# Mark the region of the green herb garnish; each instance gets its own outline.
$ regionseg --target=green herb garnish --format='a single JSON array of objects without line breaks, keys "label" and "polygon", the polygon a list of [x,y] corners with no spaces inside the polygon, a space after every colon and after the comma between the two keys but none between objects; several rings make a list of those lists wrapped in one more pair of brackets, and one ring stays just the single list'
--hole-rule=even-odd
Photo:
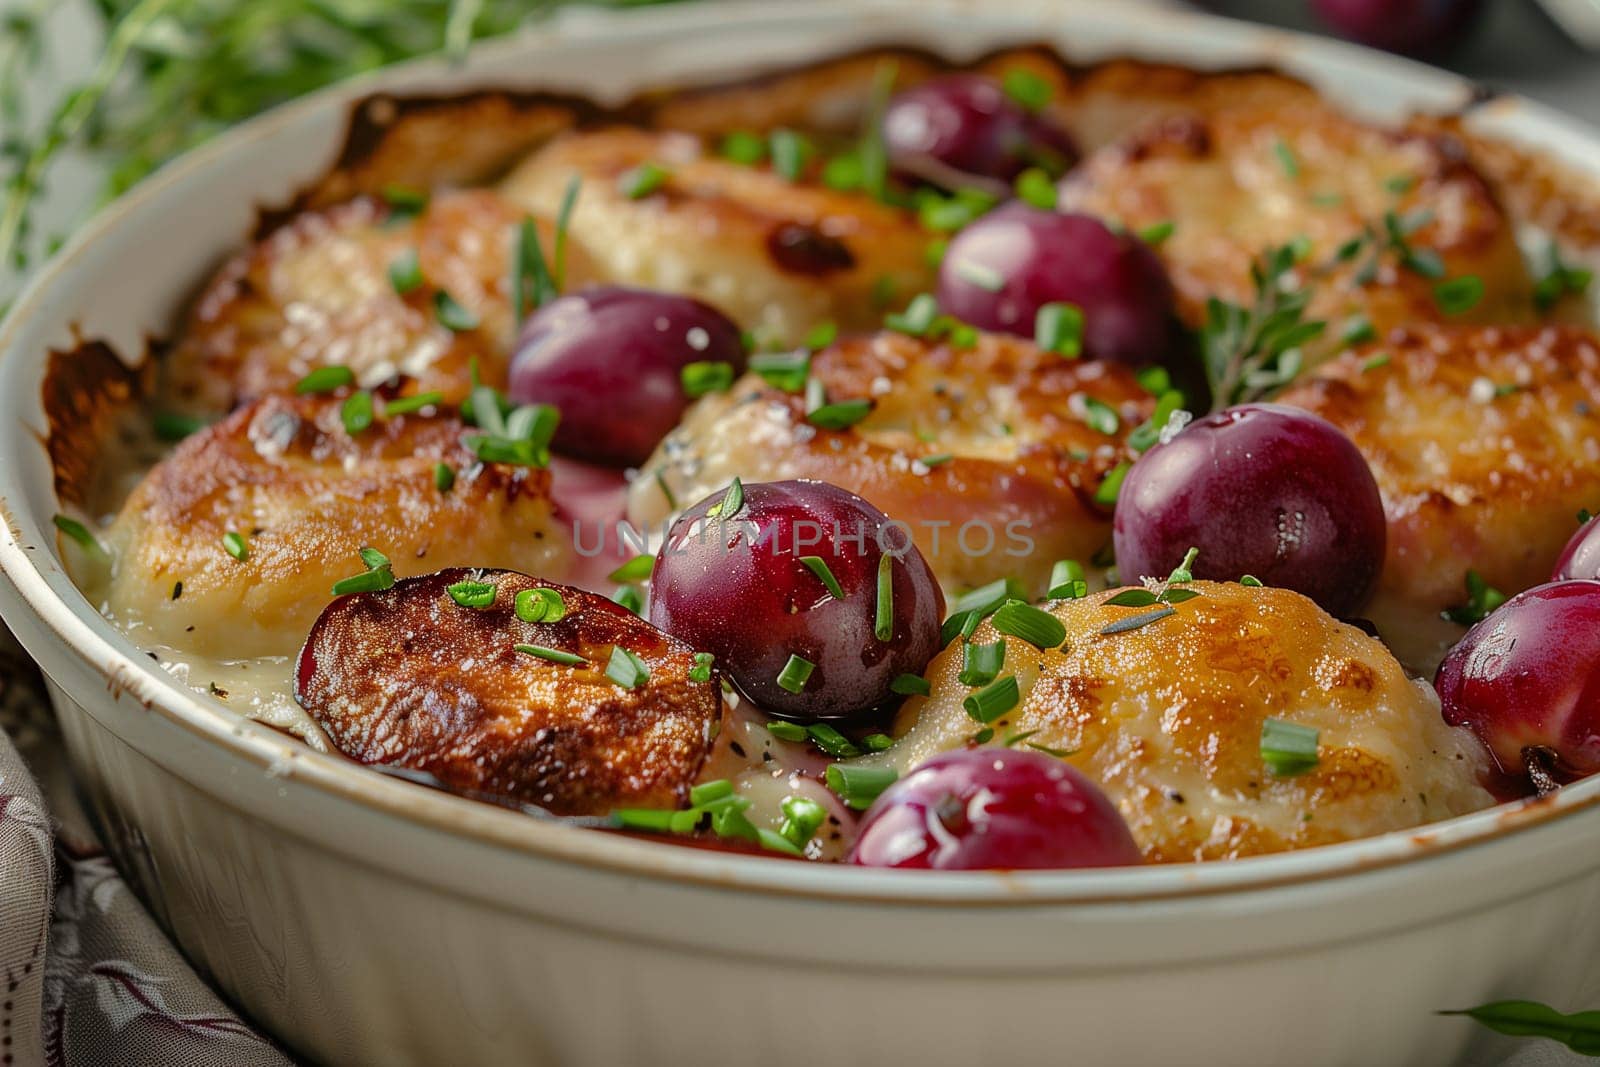
[{"label": "green herb garnish", "polygon": [[642,199],[660,190],[666,183],[670,176],[670,170],[655,162],[647,160],[621,174],[617,180],[617,188],[622,195],[631,200]]},{"label": "green herb garnish", "polygon": [[375,415],[373,397],[371,393],[364,390],[359,390],[352,393],[342,402],[340,410],[341,421],[347,434],[355,436],[370,428],[373,423]]},{"label": "green herb garnish", "polygon": [[715,660],[713,654],[704,652],[696,652],[693,656],[693,665],[688,672],[688,677],[690,681],[702,683],[709,682]]},{"label": "green herb garnish", "polygon": [[605,672],[606,678],[625,689],[635,689],[648,682],[650,675],[649,667],[634,653],[619,645],[614,645]]},{"label": "green herb garnish", "polygon": [[1151,246],[1159,246],[1172,236],[1176,228],[1176,223],[1171,220],[1166,220],[1144,227],[1137,231],[1136,236],[1142,241]]},{"label": "green herb garnish", "polygon": [[519,591],[515,596],[513,602],[514,612],[521,621],[529,623],[553,623],[559,621],[566,616],[567,610],[565,601],[560,592],[547,587]]},{"label": "green herb garnish", "polygon": [[1052,211],[1056,209],[1058,201],[1058,191],[1055,183],[1043,169],[1031,166],[1019,175],[1014,185],[1016,196],[1022,201],[1041,210]]},{"label": "green herb garnish", "polygon": [[719,518],[724,521],[731,519],[742,509],[744,502],[744,495],[741,481],[736,475],[732,480],[721,501],[707,510],[708,517]]},{"label": "green herb garnish", "polygon": [[221,540],[222,545],[226,552],[235,559],[241,562],[246,561],[250,554],[249,544],[245,536],[235,531],[228,531],[223,534]]},{"label": "green herb garnish", "polygon": [[86,554],[101,560],[109,559],[109,553],[84,523],[65,515],[55,514],[52,520],[57,529],[81,548]]},{"label": "green herb garnish", "polygon": [[983,688],[965,698],[963,707],[971,719],[982,724],[992,723],[1016,707],[1020,700],[1020,692],[1015,675],[1009,675],[988,684]]},{"label": "green herb garnish", "polygon": [[1066,640],[1066,630],[1063,624],[1053,615],[1037,607],[1012,599],[1000,607],[991,618],[991,624],[1000,633],[1016,637],[1042,650],[1057,648]]},{"label": "green herb garnish", "polygon": [[1507,596],[1489,585],[1478,571],[1469,568],[1465,577],[1466,603],[1443,611],[1440,617],[1463,626],[1470,626],[1480,622],[1507,600]]},{"label": "green herb garnish", "polygon": [[1117,433],[1121,425],[1120,417],[1113,407],[1095,398],[1085,396],[1084,401],[1084,421],[1092,429],[1109,436]]},{"label": "green herb garnish", "polygon": [[1500,1034],[1516,1037],[1542,1037],[1554,1040],[1583,1056],[1600,1057],[1600,1011],[1587,1011],[1565,1014],[1541,1003],[1523,1000],[1507,1000],[1488,1003],[1471,1009],[1442,1011],[1438,1014],[1450,1016],[1465,1016]]},{"label": "green herb garnish", "polygon": [[1034,338],[1039,348],[1069,358],[1076,358],[1081,355],[1084,323],[1084,314],[1079,306],[1061,302],[1049,302],[1040,307],[1036,315]]},{"label": "green herb garnish", "polygon": [[607,579],[614,583],[624,583],[644,581],[650,577],[655,561],[655,557],[647,554],[638,554],[611,572]]},{"label": "green herb garnish", "polygon": [[1534,294],[1536,305],[1541,312],[1547,312],[1566,295],[1583,295],[1593,282],[1594,273],[1591,269],[1570,266],[1563,262],[1558,245],[1552,241],[1548,247],[1546,258],[1546,270],[1536,283]]},{"label": "green herb garnish", "polygon": [[886,315],[885,320],[886,328],[898,332],[919,337],[925,336],[939,314],[939,306],[935,297],[928,293],[922,293],[913,298],[901,313]]},{"label": "green herb garnish", "polygon": [[1111,469],[1096,490],[1092,498],[1095,503],[1105,507],[1114,507],[1123,482],[1132,464],[1123,461]]},{"label": "green herb garnish", "polygon": [[1088,595],[1088,586],[1084,569],[1078,562],[1071,560],[1061,560],[1055,562],[1052,568],[1047,594],[1050,599],[1081,599]]},{"label": "green herb garnish", "polygon": [[931,694],[931,683],[926,679],[920,676],[911,674],[900,674],[893,679],[890,686],[892,692],[901,695],[914,695],[927,696]]},{"label": "green herb garnish", "polygon": [[435,292],[433,302],[435,319],[443,326],[454,333],[468,332],[477,329],[480,324],[478,316],[461,304],[446,290],[440,289]]},{"label": "green herb garnish", "polygon": [[635,615],[641,615],[644,607],[644,594],[638,586],[630,584],[626,584],[618,587],[612,595],[611,600]]},{"label": "green herb garnish", "polygon": [[723,136],[719,146],[719,154],[726,159],[748,166],[759,164],[766,158],[766,141],[758,135],[747,130],[734,130]]},{"label": "green herb garnish", "polygon": [[1098,632],[1102,636],[1110,636],[1136,630],[1161,620],[1175,613],[1175,609],[1169,605],[1163,604],[1158,608],[1149,612],[1119,620],[1104,627]]},{"label": "green herb garnish", "polygon": [[549,647],[529,644],[517,644],[512,647],[517,652],[559,664],[570,666],[586,665],[588,661],[580,655]]},{"label": "green herb garnish", "polygon": [[887,642],[893,637],[894,625],[893,586],[893,569],[894,557],[886,552],[880,556],[877,567],[876,596],[874,634],[878,641]]},{"label": "green herb garnish", "polygon": [[386,418],[415,413],[426,408],[441,406],[444,402],[444,397],[441,391],[428,391],[384,401],[382,415]]},{"label": "green herb garnish", "polygon": [[390,561],[384,554],[373,548],[363,546],[358,552],[367,571],[341,580],[332,586],[332,595],[339,596],[356,593],[383,591],[392,587],[396,582]]},{"label": "green herb garnish", "polygon": [[832,598],[838,600],[845,600],[845,595],[840,585],[825,560],[818,556],[809,555],[800,557],[799,562],[814,574],[825,587]]},{"label": "green herb garnish", "polygon": [[1208,301],[1206,321],[1200,332],[1201,348],[1214,399],[1213,411],[1261,397],[1294,379],[1303,365],[1302,346],[1322,335],[1327,324],[1305,318],[1313,292],[1302,286],[1286,288],[1286,281],[1299,259],[1299,250],[1292,244],[1270,249],[1250,267],[1256,297],[1249,308],[1213,298]]},{"label": "green herb garnish", "polygon": [[794,352],[757,354],[750,357],[749,368],[770,385],[786,392],[793,393],[803,390],[809,378],[810,364],[810,353],[804,350]]},{"label": "green herb garnish", "polygon": [[1317,764],[1319,731],[1299,724],[1268,717],[1263,723],[1260,739],[1260,756],[1274,777],[1289,777],[1303,774],[1313,769]]},{"label": "green herb garnish", "polygon": [[855,810],[866,810],[890,786],[898,779],[898,772],[891,768],[833,763],[826,769],[825,778],[828,788],[843,799],[847,806]]},{"label": "green herb garnish", "polygon": [[414,247],[405,249],[388,264],[388,275],[392,286],[397,294],[405,295],[423,286],[423,277],[417,252]]},{"label": "green herb garnish", "polygon": [[447,585],[446,592],[456,604],[466,608],[481,609],[492,607],[496,600],[497,588],[493,583],[470,580],[465,580]]},{"label": "green herb garnish", "polygon": [[787,128],[778,128],[769,133],[768,145],[774,171],[787,181],[796,182],[800,180],[807,164],[815,153],[815,148],[803,134]]},{"label": "green herb garnish", "polygon": [[1454,316],[1463,314],[1471,310],[1481,302],[1485,293],[1485,285],[1481,278],[1475,275],[1463,275],[1438,283],[1434,288],[1434,294],[1437,305],[1445,314]]},{"label": "green herb garnish", "polygon": [[778,686],[788,692],[796,694],[801,693],[815,668],[815,664],[797,655],[791,654],[776,680]]},{"label": "green herb garnish", "polygon": [[961,684],[970,687],[982,687],[993,681],[1003,667],[1007,649],[1005,641],[997,641],[987,644],[968,643],[963,648],[963,665],[958,675]]},{"label": "green herb garnish", "polygon": [[327,366],[315,369],[299,380],[295,387],[295,394],[302,395],[331,392],[354,383],[356,375],[346,366]]},{"label": "green herb garnish", "polygon": [[1049,104],[1052,94],[1051,85],[1038,74],[1023,68],[1010,68],[1002,75],[1002,89],[1007,96],[1025,109],[1037,112]]}]

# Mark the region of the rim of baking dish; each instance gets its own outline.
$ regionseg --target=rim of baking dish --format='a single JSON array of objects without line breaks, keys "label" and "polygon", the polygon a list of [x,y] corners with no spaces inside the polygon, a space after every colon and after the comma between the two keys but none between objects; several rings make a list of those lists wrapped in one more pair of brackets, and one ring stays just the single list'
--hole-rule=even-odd
[{"label": "rim of baking dish", "polygon": [[[373,772],[217,705],[174,680],[95,610],[66,574],[55,552],[34,549],[57,542],[49,519],[7,504],[24,496],[14,463],[0,462],[0,573],[40,624],[117,691],[186,731],[262,769],[383,814],[501,848],[646,878],[772,894],[889,904],[984,906],[1122,903],[1238,893],[1347,878],[1487,844],[1580,814],[1600,804],[1600,776],[1568,786],[1547,797],[1511,803],[1420,827],[1306,850],[1232,860],[1119,869],[939,873],[874,870],[704,850],[570,826],[477,802]],[[615,49],[720,30],[779,32],[816,25],[841,14],[898,17],[903,33],[872,44],[890,44],[916,36],[903,20],[908,10],[1016,28],[1019,44],[1076,20],[1106,20],[1093,4],[1014,0],[999,17],[977,0],[819,0],[799,12],[758,0],[616,13],[577,11],[537,30],[475,46],[474,58],[538,53],[567,41],[604,42]],[[337,84],[248,121],[166,166],[92,219],[33,277],[0,326],[0,382],[23,373],[31,354],[15,351],[28,320],[47,313],[48,295],[71,283],[75,264],[99,239],[142,210],[157,194],[305,114],[355,101],[375,92],[433,89],[446,70],[437,58],[423,58]],[[1195,63],[1225,55],[1229,66],[1252,61],[1293,74],[1404,81],[1414,91],[1465,104],[1478,92],[1471,83],[1431,67],[1346,44],[1205,15],[1156,9],[1119,10],[1115,19],[1130,41],[1147,33],[1161,51],[1177,40],[1196,54],[1159,56],[1167,61]],[[1500,96],[1486,117],[1490,133],[1518,131],[1600,176],[1600,133],[1560,112],[1517,97]],[[20,424],[0,436],[0,461],[10,440],[38,447]]]}]

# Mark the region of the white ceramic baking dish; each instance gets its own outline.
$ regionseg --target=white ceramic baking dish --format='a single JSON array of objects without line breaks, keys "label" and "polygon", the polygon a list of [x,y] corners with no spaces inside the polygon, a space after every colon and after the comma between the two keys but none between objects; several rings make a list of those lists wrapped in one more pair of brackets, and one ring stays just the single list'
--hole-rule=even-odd
[{"label": "white ceramic baking dish", "polygon": [[[122,869],[191,958],[257,1021],[297,1051],[326,1063],[593,1064],[1349,1063],[1448,1062],[1497,1040],[1437,1011],[1508,997],[1532,997],[1569,1009],[1599,1004],[1600,780],[1420,830],[1293,854],[1206,865],[1104,871],[925,875],[809,865],[694,850],[563,827],[393,780],[323,755],[178,686],[94,611],[63,571],[50,518],[57,512],[39,394],[48,349],[100,337],[130,356],[166,329],[199,280],[249,231],[257,205],[277,203],[325,170],[341,142],[351,101],[375,90],[439,93],[486,85],[562,89],[615,101],[646,85],[722,78],[882,43],[916,44],[961,59],[1007,43],[1045,41],[1075,60],[1131,55],[1206,67],[1272,64],[1307,78],[1346,106],[1379,116],[1460,106],[1472,87],[1434,71],[1356,49],[1213,20],[1108,3],[717,4],[615,17],[588,15],[481,49],[461,68],[426,62],[333,90],[248,124],[164,171],[107,210],[42,271],[0,331],[0,613],[48,674],[71,755]],[[1600,135],[1526,102],[1503,100],[1474,113],[1473,124],[1544,149],[1600,176]]]}]

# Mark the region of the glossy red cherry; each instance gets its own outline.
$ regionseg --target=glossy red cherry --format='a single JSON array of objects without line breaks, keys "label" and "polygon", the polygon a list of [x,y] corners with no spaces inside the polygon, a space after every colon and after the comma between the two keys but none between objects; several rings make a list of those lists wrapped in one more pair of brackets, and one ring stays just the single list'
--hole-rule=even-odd
[{"label": "glossy red cherry", "polygon": [[1600,581],[1579,580],[1545,584],[1513,597],[1469,631],[1442,662],[1435,679],[1446,722],[1469,728],[1484,741],[1503,774],[1543,792],[1564,781],[1600,772]]},{"label": "glossy red cherry", "polygon": [[959,185],[963,174],[995,179],[1008,183],[1028,167],[1038,167],[1054,178],[1062,174],[1078,159],[1078,150],[1070,134],[1048,118],[1029,111],[1010,98],[994,80],[979,75],[959,74],[934,79],[896,94],[884,114],[884,139],[891,163],[901,175],[949,187]]},{"label": "glossy red cherry", "polygon": [[1086,215],[1057,213],[1014,202],[995,209],[961,230],[951,241],[940,265],[937,294],[941,310],[982,329],[1034,338],[1039,309],[1049,303],[1073,304],[1083,313],[1082,354],[1087,358],[1119,361],[1137,367],[1167,358],[1172,346],[1173,291],[1163,266],[1147,245],[1131,235],[1114,233],[1097,219]]},{"label": "glossy red cherry", "polygon": [[1166,576],[1193,546],[1200,551],[1192,572],[1199,578],[1233,581],[1250,574],[1266,584],[1300,591],[1336,617],[1356,615],[1372,593],[1383,564],[1387,526],[1378,487],[1367,463],[1350,439],[1326,420],[1298,409],[1272,404],[1246,404],[1196,420],[1166,443],[1156,445],[1133,464],[1121,487],[1114,518],[1114,546],[1119,572],[1125,581]]},{"label": "glossy red cherry", "polygon": [[1574,579],[1600,579],[1600,521],[1590,518],[1581,525],[1564,548],[1552,575],[1552,580],[1559,581]]},{"label": "glossy red cherry", "polygon": [[[767,711],[802,720],[841,719],[882,705],[894,698],[890,685],[899,674],[920,674],[937,650],[944,605],[941,590],[906,529],[854,494],[824,482],[801,480],[744,485],[742,495],[719,492],[692,506],[673,524],[657,557],[651,581],[650,619],[660,628],[714,657],[741,692]],[[887,597],[880,596],[880,572],[887,585]]]},{"label": "glossy red cherry", "polygon": [[715,308],[689,297],[621,286],[597,286],[559,297],[531,315],[521,331],[511,362],[509,396],[517,403],[551,403],[561,412],[553,444],[556,451],[582,459],[621,467],[643,464],[660,440],[677,424],[689,402],[682,383],[683,367],[696,362],[727,362],[737,374],[746,364],[739,328]]},{"label": "glossy red cherry", "polygon": [[1098,867],[1141,864],[1144,859],[1124,820],[1104,793],[1073,767],[1057,758],[1039,753],[992,747],[957,750],[930,759],[887,789],[865,815],[848,861],[860,866],[954,870]]}]

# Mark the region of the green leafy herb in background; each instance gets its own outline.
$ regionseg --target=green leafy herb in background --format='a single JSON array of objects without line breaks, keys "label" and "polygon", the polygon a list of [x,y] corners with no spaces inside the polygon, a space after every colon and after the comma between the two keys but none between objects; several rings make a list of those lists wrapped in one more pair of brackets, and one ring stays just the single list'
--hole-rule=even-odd
[{"label": "green leafy herb in background", "polygon": [[[27,267],[31,208],[49,178],[50,169],[65,149],[86,149],[111,162],[104,198],[114,197],[169,159],[265,109],[330,83],[411,57],[444,50],[458,56],[473,39],[505,34],[571,0],[91,0],[90,9],[107,25],[105,48],[85,81],[51,101],[29,99],[43,59],[43,41],[48,21],[66,7],[57,0],[31,0],[0,21],[0,158],[5,170],[0,222],[0,261]],[[612,7],[642,6],[670,0],[587,0]],[[44,116],[36,129],[27,129],[29,113]]]}]

